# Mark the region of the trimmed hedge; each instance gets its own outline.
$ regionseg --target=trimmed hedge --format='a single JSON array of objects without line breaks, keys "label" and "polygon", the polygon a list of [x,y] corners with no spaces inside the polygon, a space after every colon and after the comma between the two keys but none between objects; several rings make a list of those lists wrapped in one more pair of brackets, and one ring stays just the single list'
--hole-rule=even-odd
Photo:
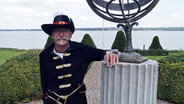
[{"label": "trimmed hedge", "polygon": [[138,49],[134,50],[138,53],[139,53],[143,56],[165,56],[169,55],[169,51],[160,49],[154,50],[141,50]]},{"label": "trimmed hedge", "polygon": [[81,41],[83,44],[90,46],[94,48],[96,48],[96,46],[93,40],[89,34],[85,34]]},{"label": "trimmed hedge", "polygon": [[38,56],[40,52],[40,50],[31,50],[26,53],[12,58],[8,60],[0,66],[0,104],[13,104],[18,101],[24,102],[28,102],[35,98],[40,98],[41,96],[40,77],[39,65],[39,61]]},{"label": "trimmed hedge", "polygon": [[44,49],[50,46],[54,41],[50,35],[49,35],[47,39],[47,41],[44,47]]},{"label": "trimmed hedge", "polygon": [[112,49],[117,49],[121,52],[123,52],[125,50],[126,46],[126,40],[123,30],[122,32],[121,30],[117,32],[115,39],[111,48]]},{"label": "trimmed hedge", "polygon": [[178,104],[184,104],[184,55],[179,55],[177,56],[169,56],[159,60],[158,61],[160,65],[159,64],[160,69],[159,67],[160,73],[159,71],[158,88],[158,96],[161,100],[162,99],[169,101],[174,102]]},{"label": "trimmed hedge", "polygon": [[150,44],[149,50],[157,50],[158,49],[162,50],[163,49],[159,41],[159,37],[157,36],[155,36],[152,41],[151,46]]},{"label": "trimmed hedge", "polygon": [[[89,34],[85,34],[81,41],[81,43],[82,43],[91,47],[96,48],[97,48],[92,38]],[[91,67],[91,66],[93,63],[92,61],[88,66],[88,68],[86,72],[87,73]]]}]

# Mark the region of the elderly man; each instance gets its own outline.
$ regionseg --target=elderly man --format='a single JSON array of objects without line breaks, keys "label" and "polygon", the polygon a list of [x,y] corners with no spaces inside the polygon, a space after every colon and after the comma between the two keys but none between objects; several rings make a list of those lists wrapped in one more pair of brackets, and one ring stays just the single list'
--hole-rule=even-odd
[{"label": "elderly man", "polygon": [[75,28],[72,19],[71,19],[66,15],[57,15],[54,19],[53,24],[43,24],[41,27],[44,32],[52,37],[54,41],[54,43],[40,53],[40,64],[41,82],[43,93],[43,100],[44,104],[87,104],[87,102],[85,92],[85,85],[83,82],[84,77],[88,67],[89,63],[93,61],[99,61],[104,59],[105,64],[109,65],[107,66],[112,66],[116,64],[119,60],[118,55],[110,51],[103,50],[90,47],[85,45],[81,43],[75,42],[70,40],[75,30]]}]

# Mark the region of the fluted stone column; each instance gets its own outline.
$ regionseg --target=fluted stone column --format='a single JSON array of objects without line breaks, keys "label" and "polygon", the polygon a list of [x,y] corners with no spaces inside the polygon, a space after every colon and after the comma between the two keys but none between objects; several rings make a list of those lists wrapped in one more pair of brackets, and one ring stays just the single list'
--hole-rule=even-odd
[{"label": "fluted stone column", "polygon": [[152,60],[149,60],[147,61],[139,64],[135,63],[127,63],[121,62],[111,68],[106,66],[107,65],[102,64],[101,79],[101,104],[156,104],[157,95],[157,91],[158,71],[158,64],[157,62]]}]

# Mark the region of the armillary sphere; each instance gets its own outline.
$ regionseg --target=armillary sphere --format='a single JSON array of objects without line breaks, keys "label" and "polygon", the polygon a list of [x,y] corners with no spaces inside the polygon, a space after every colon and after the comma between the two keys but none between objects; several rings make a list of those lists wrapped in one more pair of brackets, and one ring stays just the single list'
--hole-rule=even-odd
[{"label": "armillary sphere", "polygon": [[139,54],[135,52],[134,52],[132,44],[132,28],[134,25],[138,25],[138,23],[136,21],[140,19],[150,12],[156,5],[157,4],[159,0],[87,0],[87,2],[92,10],[99,16],[104,19],[112,22],[119,23],[117,26],[118,28],[123,27],[121,28],[125,31],[126,37],[126,47],[124,51],[120,55],[120,61],[125,62],[134,62],[138,63],[146,61],[147,59],[144,58]]},{"label": "armillary sphere", "polygon": [[134,22],[138,20],[147,14],[155,7],[159,0],[87,0],[87,2],[92,10],[99,16],[102,18],[112,22],[121,23]]}]

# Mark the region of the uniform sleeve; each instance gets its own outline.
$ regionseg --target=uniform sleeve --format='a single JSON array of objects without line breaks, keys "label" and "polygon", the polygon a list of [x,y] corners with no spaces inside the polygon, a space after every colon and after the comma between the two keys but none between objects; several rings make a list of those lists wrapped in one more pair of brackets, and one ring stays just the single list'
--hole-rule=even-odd
[{"label": "uniform sleeve", "polygon": [[103,60],[106,52],[106,50],[98,49],[91,47],[86,46],[87,48],[87,52],[86,52],[88,56],[88,59],[91,61],[99,61]]},{"label": "uniform sleeve", "polygon": [[40,73],[41,81],[41,85],[43,93],[43,95],[45,95],[47,91],[47,83],[48,85],[47,76],[47,71],[44,64],[44,57],[40,55],[39,57],[40,65]]}]

